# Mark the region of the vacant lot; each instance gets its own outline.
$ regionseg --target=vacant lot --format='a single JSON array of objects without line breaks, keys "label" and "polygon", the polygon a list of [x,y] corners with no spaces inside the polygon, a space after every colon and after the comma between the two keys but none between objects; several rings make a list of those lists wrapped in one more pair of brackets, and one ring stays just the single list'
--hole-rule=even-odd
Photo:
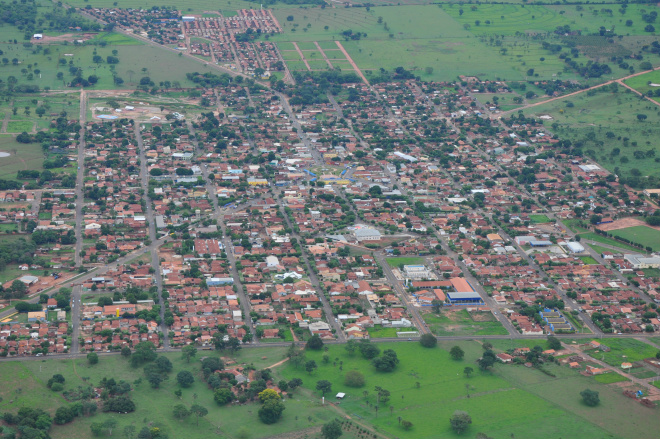
[{"label": "vacant lot", "polygon": [[423,315],[424,320],[434,334],[439,336],[458,335],[506,335],[507,331],[490,312],[473,312],[471,313],[466,310],[453,311],[447,310],[442,310],[440,314],[429,313]]}]

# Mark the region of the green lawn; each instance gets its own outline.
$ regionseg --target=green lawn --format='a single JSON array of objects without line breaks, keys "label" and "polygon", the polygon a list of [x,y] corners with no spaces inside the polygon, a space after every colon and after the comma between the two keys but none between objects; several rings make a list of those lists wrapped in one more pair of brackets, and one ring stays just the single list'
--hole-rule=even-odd
[{"label": "green lawn", "polygon": [[443,310],[440,315],[432,313],[427,313],[423,314],[423,318],[426,323],[434,334],[438,336],[461,335],[508,335],[507,331],[495,317],[489,312],[470,313],[466,310],[451,312]]},{"label": "green lawn", "polygon": [[418,257],[393,257],[385,259],[390,267],[398,267],[401,265],[424,265],[425,263],[424,258]]},{"label": "green lawn", "polygon": [[623,229],[619,229],[611,231],[612,234],[639,244],[650,247],[655,251],[660,250],[660,231],[646,226],[636,226]]},{"label": "green lawn", "polygon": [[566,227],[575,233],[583,233],[590,232],[586,225],[585,221],[578,219],[568,219],[561,221]]}]

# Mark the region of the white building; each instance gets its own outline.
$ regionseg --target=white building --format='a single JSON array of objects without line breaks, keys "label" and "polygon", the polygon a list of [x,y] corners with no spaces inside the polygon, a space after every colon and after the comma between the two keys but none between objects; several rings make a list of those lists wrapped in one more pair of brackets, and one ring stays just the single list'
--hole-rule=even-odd
[{"label": "white building", "polygon": [[275,256],[267,256],[266,259],[267,267],[272,268],[276,267],[279,265],[279,261],[277,257]]},{"label": "white building", "polygon": [[580,243],[576,242],[568,242],[566,245],[569,250],[573,253],[575,254],[582,253],[586,250],[585,249]]},{"label": "white building", "polygon": [[428,269],[423,265],[404,265],[404,273],[406,277],[415,279],[422,278],[428,278],[430,274]]},{"label": "white building", "polygon": [[381,239],[381,235],[379,231],[375,229],[367,228],[362,228],[355,230],[354,234],[356,238],[360,243],[362,241],[379,240]]},{"label": "white building", "polygon": [[647,257],[643,255],[637,254],[627,254],[623,257],[632,265],[634,269],[656,268],[660,268],[660,257],[655,256]]}]

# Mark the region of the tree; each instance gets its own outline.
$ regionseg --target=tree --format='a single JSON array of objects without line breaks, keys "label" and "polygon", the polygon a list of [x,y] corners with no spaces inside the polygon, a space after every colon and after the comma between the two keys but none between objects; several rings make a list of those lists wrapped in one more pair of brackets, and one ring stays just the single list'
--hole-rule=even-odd
[{"label": "tree", "polygon": [[368,359],[372,359],[378,356],[381,350],[376,345],[371,343],[365,340],[359,343],[359,348],[360,352],[364,358]]},{"label": "tree", "polygon": [[147,375],[147,379],[153,388],[159,388],[160,385],[163,380],[163,379],[159,374],[155,373],[150,373]]},{"label": "tree", "polygon": [[94,352],[90,352],[92,353],[87,354],[87,359],[90,365],[94,365],[98,363],[99,359],[98,354]]},{"label": "tree", "polygon": [[131,351],[130,347],[126,346],[123,346],[121,350],[121,356],[126,357],[130,357],[132,352]]},{"label": "tree", "polygon": [[486,351],[485,351],[481,359],[478,360],[478,363],[479,367],[482,371],[486,371],[487,370],[495,364],[495,354],[490,350]]},{"label": "tree", "polygon": [[181,353],[182,351],[182,358],[186,360],[189,364],[191,358],[196,356],[197,352],[197,350],[195,346],[191,344],[183,347]]},{"label": "tree", "polygon": [[321,380],[317,382],[316,387],[317,390],[321,391],[323,397],[326,393],[330,392],[332,387],[332,383],[330,381],[326,380]]},{"label": "tree", "polygon": [[433,299],[431,303],[433,311],[437,314],[439,314],[443,305],[443,302],[437,299]]},{"label": "tree", "polygon": [[471,416],[467,412],[463,411],[455,411],[450,420],[450,424],[452,429],[458,434],[463,433],[469,426],[472,422]]},{"label": "tree", "polygon": [[562,349],[561,341],[556,337],[554,336],[548,336],[548,344],[549,348],[554,350],[558,350]]},{"label": "tree", "polygon": [[281,417],[282,413],[285,409],[285,405],[279,400],[274,399],[270,399],[262,405],[258,412],[259,419],[266,424],[272,424],[278,421]]},{"label": "tree", "polygon": [[10,288],[12,292],[12,297],[16,298],[24,296],[27,292],[28,290],[27,285],[23,282],[19,280],[14,280],[12,283]]},{"label": "tree", "polygon": [[383,352],[383,355],[372,360],[372,364],[379,370],[385,372],[390,372],[394,370],[396,366],[399,362],[397,355],[392,349],[388,349]]},{"label": "tree", "polygon": [[318,334],[314,334],[307,342],[306,345],[306,349],[315,350],[320,350],[322,349],[324,344],[323,341]]},{"label": "tree", "polygon": [[112,429],[116,427],[118,423],[116,419],[114,418],[109,418],[103,423],[103,427],[108,430],[108,433],[111,437],[112,433]]},{"label": "tree", "polygon": [[91,431],[94,436],[101,436],[103,433],[104,427],[102,423],[92,423],[90,426]]},{"label": "tree", "polygon": [[365,386],[365,378],[363,374],[357,370],[349,370],[345,375],[344,384],[349,387],[357,388]]},{"label": "tree", "polygon": [[259,400],[263,403],[267,402],[269,400],[274,399],[278,400],[282,398],[281,397],[274,389],[265,389],[259,393],[258,396]]},{"label": "tree", "polygon": [[463,372],[466,376],[468,379],[470,376],[474,371],[475,370],[471,367],[468,366],[464,368]]},{"label": "tree", "polygon": [[55,413],[54,422],[55,424],[62,425],[72,421],[74,418],[74,413],[69,407],[63,406],[57,409]]},{"label": "tree", "polygon": [[588,389],[583,390],[580,394],[582,397],[585,404],[591,407],[597,406],[598,405],[600,401],[599,396],[599,392]]},{"label": "tree", "polygon": [[335,418],[335,419],[323,425],[321,432],[324,439],[338,439],[343,433],[341,426],[341,424],[339,420]]},{"label": "tree", "polygon": [[420,343],[423,347],[432,348],[437,346],[437,341],[436,337],[429,333],[426,333],[421,336],[419,341]]},{"label": "tree", "polygon": [[187,371],[180,371],[177,375],[177,381],[180,386],[186,388],[190,387],[194,382],[194,378],[191,372]]},{"label": "tree", "polygon": [[406,430],[408,431],[409,430],[413,427],[413,423],[411,421],[403,420],[401,422],[401,426]]},{"label": "tree", "polygon": [[193,415],[195,415],[197,421],[197,425],[198,425],[199,419],[200,417],[204,417],[208,414],[208,410],[204,407],[200,405],[196,404],[195,404],[191,406],[190,411]]},{"label": "tree", "polygon": [[309,360],[305,365],[305,369],[311,376],[311,374],[314,370],[318,368],[318,367],[315,361],[313,360]]},{"label": "tree", "polygon": [[352,356],[354,355],[358,347],[358,343],[355,340],[351,339],[345,345],[345,350]]},{"label": "tree", "polygon": [[178,420],[182,420],[186,418],[191,415],[191,413],[183,404],[179,404],[174,406],[173,410],[173,414],[174,418]]},{"label": "tree", "polygon": [[451,356],[453,360],[458,361],[463,359],[465,354],[463,350],[458,346],[453,346],[450,351],[450,356]]},{"label": "tree", "polygon": [[288,382],[288,386],[291,391],[293,391],[298,387],[300,387],[303,383],[301,379],[299,378],[294,378]]},{"label": "tree", "polygon": [[234,400],[235,396],[233,392],[229,388],[223,387],[219,387],[214,392],[214,401],[219,405],[224,405]]},{"label": "tree", "polygon": [[128,425],[124,427],[123,432],[124,437],[126,437],[126,439],[133,439],[136,429],[136,427],[132,425]]}]

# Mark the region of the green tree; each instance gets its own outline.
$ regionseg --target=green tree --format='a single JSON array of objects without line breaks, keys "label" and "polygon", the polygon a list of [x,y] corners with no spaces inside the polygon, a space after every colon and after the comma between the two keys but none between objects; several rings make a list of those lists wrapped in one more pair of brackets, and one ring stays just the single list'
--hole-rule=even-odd
[{"label": "green tree", "polygon": [[272,424],[276,422],[281,418],[282,414],[286,407],[280,400],[270,399],[264,403],[258,412],[259,419],[266,424]]},{"label": "green tree", "polygon": [[553,336],[548,336],[548,340],[547,338],[549,348],[555,350],[561,350],[562,348],[561,342],[557,337]]},{"label": "green tree", "polygon": [[191,412],[182,404],[179,404],[174,406],[173,410],[173,414],[174,418],[178,420],[182,420],[190,416]]},{"label": "green tree", "polygon": [[222,388],[217,388],[214,392],[214,401],[219,405],[224,405],[234,400],[235,396],[233,392],[229,389],[225,387],[220,387]]},{"label": "green tree", "polygon": [[112,430],[117,426],[118,422],[115,418],[109,418],[103,423],[103,427],[108,430],[108,433],[111,437],[112,433]]},{"label": "green tree", "polygon": [[55,424],[62,425],[72,421],[74,418],[74,413],[69,407],[63,406],[56,409],[54,420]]},{"label": "green tree", "polygon": [[354,355],[358,347],[358,343],[355,340],[351,339],[344,346],[346,351],[352,356]]},{"label": "green tree", "polygon": [[191,387],[194,382],[194,377],[191,372],[187,371],[180,371],[177,375],[177,381],[180,386],[186,388]]},{"label": "green tree", "polygon": [[465,354],[463,350],[458,346],[453,346],[450,351],[450,356],[451,356],[453,360],[458,361],[463,359]]},{"label": "green tree", "polygon": [[314,334],[307,342],[306,345],[306,349],[315,350],[320,350],[322,349],[324,344],[323,341],[318,334]]},{"label": "green tree", "polygon": [[472,422],[471,416],[467,412],[463,411],[455,411],[453,415],[451,416],[450,421],[451,428],[458,434],[462,434],[469,426]]},{"label": "green tree", "polygon": [[315,361],[313,360],[309,360],[305,365],[305,370],[311,375],[314,370],[318,368],[318,367]]},{"label": "green tree", "polygon": [[182,351],[182,358],[184,359],[189,363],[192,357],[195,357],[197,353],[197,349],[194,345],[190,344],[183,347],[181,353]]},{"label": "green tree", "polygon": [[322,427],[321,433],[324,439],[338,439],[343,433],[341,426],[341,422],[336,418],[331,421],[327,423],[325,423]]},{"label": "green tree", "polygon": [[429,333],[426,333],[421,336],[419,341],[420,343],[423,347],[432,348],[436,346],[437,346],[437,341],[436,337]]},{"label": "green tree", "polygon": [[466,376],[468,379],[470,376],[474,371],[474,369],[472,367],[468,366],[464,368],[463,372]]},{"label": "green tree", "polygon": [[193,415],[195,415],[197,422],[197,426],[199,422],[199,418],[206,416],[208,414],[208,410],[204,407],[200,405],[196,404],[192,405],[190,410]]},{"label": "green tree", "polygon": [[351,370],[346,373],[344,379],[344,384],[349,387],[357,388],[365,386],[365,378],[363,374],[357,370]]},{"label": "green tree", "polygon": [[330,392],[332,387],[332,383],[330,381],[326,380],[321,380],[317,382],[316,387],[317,390],[321,391],[321,392],[324,397],[326,393]]},{"label": "green tree", "polygon": [[90,365],[94,365],[98,363],[99,359],[98,354],[94,352],[92,352],[87,354],[87,359]]},{"label": "green tree", "polygon": [[599,396],[599,392],[588,389],[584,389],[580,394],[582,397],[585,404],[591,407],[597,406],[600,402]]}]

